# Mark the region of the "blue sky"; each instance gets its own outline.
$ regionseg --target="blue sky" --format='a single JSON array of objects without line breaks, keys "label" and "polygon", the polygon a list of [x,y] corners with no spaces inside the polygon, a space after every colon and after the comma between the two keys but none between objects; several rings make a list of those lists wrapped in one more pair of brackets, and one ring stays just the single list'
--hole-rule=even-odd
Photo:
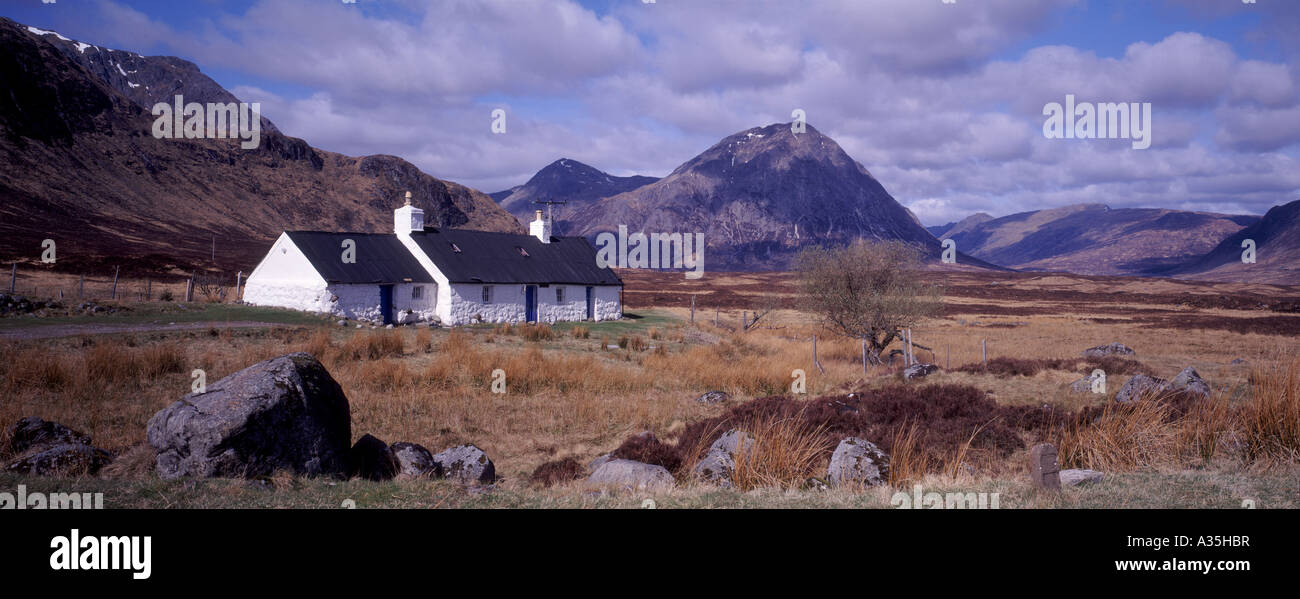
[{"label": "blue sky", "polygon": [[[794,107],[870,170],[895,197],[930,225],[982,211],[998,215],[1081,202],[1254,213],[1300,197],[1300,67],[1300,1],[1154,0],[1150,2],[1079,0],[956,0],[689,1],[591,0],[358,0],[199,0],[188,2],[110,0],[6,1],[1,15],[82,41],[138,52],[182,56],[246,101],[257,101],[281,129],[325,149],[353,155],[385,153],[403,156],[431,174],[491,192],[519,183],[562,155],[617,174],[663,175],[729,133],[788,119]],[[1151,149],[1137,150],[1113,140],[1065,140],[1044,138],[1042,108],[1068,94],[1096,102],[1151,102],[1154,116]],[[495,107],[507,110],[509,127],[505,136],[489,132],[489,114]]]}]

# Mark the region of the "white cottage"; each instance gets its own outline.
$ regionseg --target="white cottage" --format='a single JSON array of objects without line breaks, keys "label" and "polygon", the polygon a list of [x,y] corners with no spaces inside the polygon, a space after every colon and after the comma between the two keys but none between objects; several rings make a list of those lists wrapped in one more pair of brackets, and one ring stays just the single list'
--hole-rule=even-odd
[{"label": "white cottage", "polygon": [[545,322],[620,319],[622,282],[610,268],[598,266],[595,248],[583,237],[554,237],[539,210],[528,235],[424,227],[424,211],[411,205],[408,191],[406,205],[396,210],[394,234],[289,231],[282,233],[248,279],[242,300],[253,305],[282,307],[385,323],[435,321],[452,326],[477,322]]}]

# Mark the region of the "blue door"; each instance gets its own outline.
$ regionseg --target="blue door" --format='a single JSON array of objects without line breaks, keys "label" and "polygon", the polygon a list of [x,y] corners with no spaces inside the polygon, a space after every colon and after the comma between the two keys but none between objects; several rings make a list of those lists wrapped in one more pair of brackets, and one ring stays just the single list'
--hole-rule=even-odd
[{"label": "blue door", "polygon": [[589,285],[586,289],[586,320],[594,320],[595,313],[594,296],[594,288]]},{"label": "blue door", "polygon": [[380,309],[384,324],[393,324],[393,285],[382,285],[379,287],[380,293]]},{"label": "blue door", "polygon": [[530,323],[537,323],[537,287],[530,285],[526,287],[526,321]]}]

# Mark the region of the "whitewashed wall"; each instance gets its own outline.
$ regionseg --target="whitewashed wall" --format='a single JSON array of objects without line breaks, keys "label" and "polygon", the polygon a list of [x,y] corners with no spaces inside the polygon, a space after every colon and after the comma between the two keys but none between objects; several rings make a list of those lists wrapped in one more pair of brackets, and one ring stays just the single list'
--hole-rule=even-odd
[{"label": "whitewashed wall", "polygon": [[286,235],[282,234],[276,241],[267,255],[249,276],[243,294],[243,300],[252,305],[287,308],[315,312],[325,312],[331,309],[331,294],[327,288],[327,283],[315,270],[308,259]]},{"label": "whitewashed wall", "polygon": [[[521,284],[493,285],[491,303],[482,302],[482,284],[453,284],[448,286],[448,303],[440,306],[440,314],[444,323],[451,325],[469,324],[479,321],[496,323],[505,322],[524,322],[526,316],[525,303],[525,286]],[[556,303],[555,285],[547,287],[538,286],[538,318],[540,322],[581,321],[586,319],[586,303],[585,286],[565,285],[564,302]],[[621,307],[619,301],[619,286],[594,286],[595,320],[608,320],[622,318]]]}]

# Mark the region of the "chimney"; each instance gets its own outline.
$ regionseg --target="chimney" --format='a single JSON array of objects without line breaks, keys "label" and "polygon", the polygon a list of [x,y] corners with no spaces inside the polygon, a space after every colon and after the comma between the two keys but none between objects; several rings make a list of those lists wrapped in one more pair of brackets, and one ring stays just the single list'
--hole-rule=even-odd
[{"label": "chimney", "polygon": [[394,212],[394,230],[397,235],[408,235],[412,232],[422,232],[424,227],[424,211],[411,205],[411,192],[407,191],[405,194],[405,204]]},{"label": "chimney", "polygon": [[536,212],[535,220],[530,223],[530,234],[538,238],[543,243],[549,243],[551,236],[551,223],[543,217],[542,210],[538,209]]}]

